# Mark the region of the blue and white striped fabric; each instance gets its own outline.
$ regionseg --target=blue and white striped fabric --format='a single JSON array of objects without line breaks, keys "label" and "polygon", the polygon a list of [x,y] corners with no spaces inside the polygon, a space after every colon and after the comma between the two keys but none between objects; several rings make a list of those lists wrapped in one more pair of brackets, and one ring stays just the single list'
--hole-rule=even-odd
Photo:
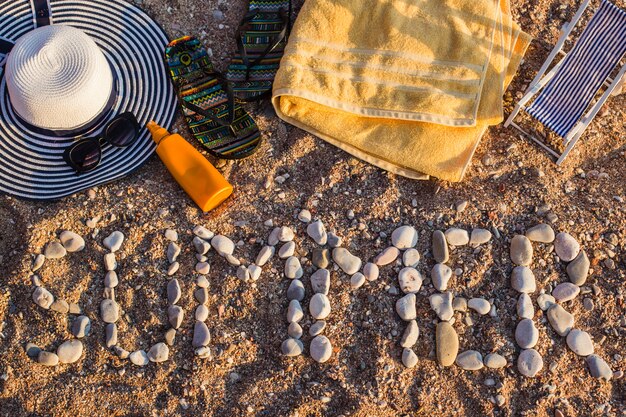
[{"label": "blue and white striped fabric", "polygon": [[577,123],[604,82],[609,76],[626,52],[626,12],[606,0],[602,0],[601,5],[592,18],[573,48],[567,55],[557,73],[540,92],[534,101],[525,111],[531,115],[560,136],[565,137]]}]

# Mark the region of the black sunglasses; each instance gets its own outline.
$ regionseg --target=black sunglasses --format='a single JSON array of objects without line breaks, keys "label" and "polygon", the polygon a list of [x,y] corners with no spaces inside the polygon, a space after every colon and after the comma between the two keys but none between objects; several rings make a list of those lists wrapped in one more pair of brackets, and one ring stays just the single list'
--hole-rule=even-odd
[{"label": "black sunglasses", "polygon": [[140,126],[135,116],[128,111],[117,116],[106,125],[101,136],[82,139],[68,147],[64,152],[63,157],[66,163],[78,173],[83,173],[88,172],[96,168],[100,163],[102,156],[102,144],[107,143],[115,147],[128,147],[136,141],[139,135]]}]

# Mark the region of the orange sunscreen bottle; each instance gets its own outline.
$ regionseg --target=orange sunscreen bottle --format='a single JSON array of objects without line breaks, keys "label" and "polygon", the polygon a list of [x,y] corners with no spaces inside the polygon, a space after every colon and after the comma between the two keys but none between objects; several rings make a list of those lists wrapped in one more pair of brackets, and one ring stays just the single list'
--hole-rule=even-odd
[{"label": "orange sunscreen bottle", "polygon": [[157,145],[156,151],[159,156],[174,178],[199,207],[206,213],[216,207],[232,194],[234,188],[206,158],[179,134],[171,134],[151,120],[146,126],[152,135],[152,138]]}]

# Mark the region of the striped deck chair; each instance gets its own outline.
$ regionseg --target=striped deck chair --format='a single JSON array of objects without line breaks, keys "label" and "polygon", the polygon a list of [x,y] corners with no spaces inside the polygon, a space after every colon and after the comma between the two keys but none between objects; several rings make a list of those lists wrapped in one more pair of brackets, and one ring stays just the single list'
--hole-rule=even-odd
[{"label": "striped deck chair", "polygon": [[[610,95],[620,83],[626,71],[626,63],[622,62],[626,51],[626,12],[606,0],[602,0],[600,5],[569,52],[565,53],[562,50],[565,42],[589,5],[590,0],[585,0],[570,23],[566,25],[558,42],[521,99],[505,123],[505,127],[511,125],[536,142],[544,149],[557,158],[557,166],[562,163]],[[515,118],[520,111],[524,111],[563,139],[564,151],[560,154],[549,147],[542,141],[514,122]],[[558,54],[565,56],[544,76]],[[531,105],[525,105],[534,97]]]}]

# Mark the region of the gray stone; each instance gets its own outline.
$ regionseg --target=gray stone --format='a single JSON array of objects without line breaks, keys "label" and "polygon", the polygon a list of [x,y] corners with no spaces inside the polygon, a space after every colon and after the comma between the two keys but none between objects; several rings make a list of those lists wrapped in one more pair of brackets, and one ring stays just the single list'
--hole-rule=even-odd
[{"label": "gray stone", "polygon": [[73,321],[71,330],[73,335],[77,338],[82,338],[88,336],[90,332],[91,328],[91,323],[90,319],[86,316],[83,315],[78,317]]},{"label": "gray stone", "polygon": [[411,267],[406,267],[399,271],[398,280],[400,288],[405,294],[410,293],[416,293],[420,290],[422,285],[423,279],[420,273],[415,269]]},{"label": "gray stone", "polygon": [[518,317],[528,319],[532,319],[534,316],[534,307],[531,299],[526,293],[522,293],[518,298],[516,308]]},{"label": "gray stone", "polygon": [[343,242],[342,238],[338,236],[334,233],[330,232],[328,235],[327,243],[331,248],[335,248],[340,247]]},{"label": "gray stone", "polygon": [[180,299],[182,293],[181,290],[179,283],[177,279],[173,279],[168,282],[167,287],[167,295],[168,303],[173,305],[177,303]]},{"label": "gray stone", "polygon": [[119,284],[119,280],[116,272],[114,271],[109,271],[105,274],[104,283],[105,287],[110,288],[115,288]]},{"label": "gray stone", "polygon": [[285,263],[284,273],[287,278],[292,279],[300,279],[303,275],[303,270],[300,262],[297,257],[292,256],[287,259]]},{"label": "gray stone", "polygon": [[602,358],[594,354],[592,354],[586,357],[586,363],[589,369],[590,373],[592,377],[597,378],[604,379],[608,381],[612,379],[613,375],[613,372],[609,366]]},{"label": "gray stone", "polygon": [[35,272],[40,269],[43,265],[45,261],[45,255],[41,254],[37,254],[34,259],[31,267],[31,271]]},{"label": "gray stone", "polygon": [[402,257],[403,263],[404,266],[409,267],[413,267],[414,269],[418,265],[421,258],[420,254],[418,250],[413,248],[412,248],[405,250]]},{"label": "gray stone", "polygon": [[429,298],[430,304],[432,309],[442,321],[447,321],[451,319],[453,315],[454,311],[452,307],[452,299],[453,297],[451,292],[447,292],[445,293],[438,293],[432,294]]},{"label": "gray stone", "polygon": [[472,246],[476,246],[487,243],[492,239],[492,233],[488,230],[480,228],[477,228],[472,230],[469,243]]},{"label": "gray stone", "polygon": [[31,358],[32,358],[36,359],[41,351],[43,351],[38,346],[30,342],[25,345],[25,351],[27,355]]},{"label": "gray stone", "polygon": [[564,302],[572,300],[580,293],[580,287],[570,282],[565,282],[558,285],[554,288],[551,295],[555,298],[557,302]]},{"label": "gray stone", "polygon": [[210,231],[204,227],[199,225],[193,228],[193,234],[202,239],[207,240],[211,239],[216,235],[211,231]]},{"label": "gray stone", "polygon": [[399,249],[393,246],[392,246],[385,249],[378,255],[374,259],[374,263],[379,266],[384,266],[390,264],[396,260],[400,253]]},{"label": "gray stone", "polygon": [[293,322],[289,324],[288,329],[288,335],[293,338],[297,339],[301,338],[303,334],[303,330],[301,326],[296,322]]},{"label": "gray stone", "polygon": [[416,366],[418,362],[418,358],[416,354],[414,353],[412,349],[408,348],[404,348],[403,350],[402,357],[402,361],[403,365],[407,368],[412,368]]},{"label": "gray stone", "polygon": [[437,323],[436,328],[436,338],[435,343],[437,360],[440,365],[446,367],[450,366],[454,363],[458,353],[459,345],[458,335],[450,323],[446,321]]},{"label": "gray stone", "polygon": [[563,232],[557,234],[554,243],[554,248],[557,255],[562,261],[569,262],[575,259],[578,254],[580,250],[580,246],[574,237],[567,233]]},{"label": "gray stone", "polygon": [[36,275],[33,275],[29,278],[31,278],[31,283],[32,285],[37,287],[41,286],[41,282],[40,277]]},{"label": "gray stone", "polygon": [[547,311],[547,317],[550,324],[557,334],[561,336],[566,336],[574,326],[574,316],[570,313],[566,311],[563,307],[558,304],[553,304]]},{"label": "gray stone", "polygon": [[280,249],[279,250],[279,258],[283,259],[288,258],[294,255],[295,251],[295,246],[296,248],[295,242],[291,241],[287,241],[289,242],[284,243]]},{"label": "gray stone", "polygon": [[313,323],[309,329],[309,332],[310,336],[316,336],[322,333],[324,329],[325,329],[327,324],[326,321],[320,320]]},{"label": "gray stone", "polygon": [[510,256],[513,263],[517,265],[523,266],[527,266],[532,263],[533,251],[532,245],[530,240],[526,237],[522,235],[515,235],[511,241],[510,248]]},{"label": "gray stone", "polygon": [[170,229],[166,229],[166,230],[164,233],[165,238],[170,241],[175,242],[178,240],[178,234],[176,230]]},{"label": "gray stone", "polygon": [[417,316],[416,309],[416,297],[414,293],[410,293],[397,300],[395,306],[397,314],[405,321],[415,320]]},{"label": "gray stone", "polygon": [[470,239],[468,231],[458,228],[450,228],[445,231],[445,237],[448,244],[455,246],[460,246],[467,245]]},{"label": "gray stone", "polygon": [[166,331],[164,337],[166,345],[173,346],[175,340],[176,334],[177,333],[175,329],[171,328]]},{"label": "gray stone", "polygon": [[60,234],[59,238],[62,244],[66,251],[71,253],[81,251],[85,248],[85,242],[83,238],[79,235],[73,232],[69,231],[65,231]]},{"label": "gray stone", "polygon": [[593,300],[590,298],[584,298],[583,302],[583,306],[586,311],[591,311],[593,310],[595,306]]},{"label": "gray stone", "polygon": [[278,227],[277,227],[272,230],[272,231],[268,237],[268,241],[267,242],[269,246],[274,246],[278,244],[279,242],[279,235],[281,231],[282,230]]},{"label": "gray stone", "polygon": [[83,350],[83,345],[81,341],[76,339],[72,339],[64,342],[57,348],[57,353],[58,359],[60,363],[68,364],[73,363],[79,360],[82,354]]},{"label": "gray stone", "polygon": [[177,329],[181,326],[184,316],[184,312],[181,306],[173,305],[168,307],[167,314],[168,312],[168,320],[173,329]]},{"label": "gray stone", "polygon": [[105,270],[108,271],[112,271],[116,269],[117,268],[117,264],[116,260],[115,253],[111,252],[104,255],[104,262]]},{"label": "gray stone", "polygon": [[530,228],[526,231],[525,236],[530,240],[534,242],[547,243],[552,243],[555,238],[555,234],[551,226],[547,224],[539,224]]},{"label": "gray stone", "polygon": [[119,318],[119,306],[114,300],[108,299],[103,299],[100,305],[100,313],[102,320],[106,323],[115,323]]},{"label": "gray stone", "polygon": [[106,325],[105,330],[105,340],[106,346],[110,348],[111,347],[117,345],[118,341],[118,334],[117,327],[115,323],[110,323]]},{"label": "gray stone", "polygon": [[518,358],[517,364],[518,370],[523,376],[530,377],[534,377],[540,372],[543,367],[543,360],[540,354],[534,349],[526,349],[521,352]]},{"label": "gray stone", "polygon": [[236,274],[238,279],[239,279],[244,282],[246,282],[250,280],[251,279],[249,270],[246,266],[240,265],[237,269]]},{"label": "gray stone", "polygon": [[211,245],[219,254],[223,256],[228,255],[232,255],[234,251],[235,246],[232,240],[225,236],[221,235],[215,235],[211,240]]},{"label": "gray stone", "polygon": [[310,354],[313,359],[319,363],[323,363],[329,360],[332,354],[332,345],[330,341],[327,337],[322,335],[317,335],[319,336],[314,337],[310,344]]},{"label": "gray stone", "polygon": [[210,271],[210,264],[209,264],[206,262],[197,262],[195,266],[195,271],[203,275],[207,275]]},{"label": "gray stone", "polygon": [[576,329],[571,329],[566,338],[566,342],[569,348],[575,353],[580,356],[586,356],[590,355],[594,353],[594,348],[593,343],[591,337],[587,332]]},{"label": "gray stone", "polygon": [[433,232],[432,241],[432,253],[434,258],[436,262],[441,263],[446,263],[449,258],[449,251],[446,239],[444,234],[441,230],[437,230]]},{"label": "gray stone", "polygon": [[473,350],[468,350],[461,353],[457,356],[455,361],[456,365],[460,367],[465,370],[470,370],[470,371],[482,369],[484,365],[482,355],[480,352]]},{"label": "gray stone", "polygon": [[324,319],[329,316],[331,310],[331,306],[330,301],[326,295],[321,293],[314,294],[309,303],[309,312],[313,318],[319,320]]},{"label": "gray stone", "polygon": [[48,290],[43,287],[36,287],[32,295],[32,298],[35,303],[36,304],[45,309],[49,309],[54,301],[54,297]]},{"label": "gray stone", "polygon": [[174,242],[170,242],[167,249],[166,253],[169,263],[172,263],[176,261],[181,252],[181,248],[178,244]]},{"label": "gray stone", "polygon": [[535,277],[531,269],[525,266],[518,266],[513,269],[511,276],[511,287],[519,292],[526,293],[534,293],[536,290],[536,282]]},{"label": "gray stone", "polygon": [[168,276],[172,276],[173,275],[179,270],[180,266],[179,262],[174,262],[168,266],[167,273]]},{"label": "gray stone", "polygon": [[408,323],[400,342],[400,346],[407,348],[414,346],[417,342],[419,335],[419,328],[417,323],[414,319],[408,322]]},{"label": "gray stone", "polygon": [[103,240],[103,244],[105,248],[109,249],[111,252],[115,252],[120,249],[122,244],[124,240],[124,236],[122,232],[114,231],[108,237]]},{"label": "gray stone", "polygon": [[302,209],[298,215],[298,220],[299,220],[305,223],[309,223],[311,221],[312,217],[311,213],[309,210],[305,209]]},{"label": "gray stone", "polygon": [[224,257],[228,263],[234,266],[239,266],[241,265],[241,261],[236,257],[232,255],[228,254],[225,254]]},{"label": "gray stone", "polygon": [[196,285],[201,288],[209,288],[209,282],[206,276],[201,275],[196,278]]},{"label": "gray stone", "polygon": [[305,288],[301,280],[295,279],[290,282],[287,292],[287,296],[288,300],[294,300],[303,301],[305,294]]},{"label": "gray stone", "polygon": [[362,263],[361,259],[356,256],[352,255],[347,249],[343,248],[334,248],[332,254],[334,262],[347,274],[351,275],[359,271],[361,267]]},{"label": "gray stone", "polygon": [[319,269],[313,273],[310,278],[310,282],[314,293],[321,293],[327,295],[329,291],[330,287],[330,272],[325,269]]},{"label": "gray stone", "polygon": [[315,248],[312,253],[312,263],[318,268],[327,268],[330,263],[331,255],[330,250],[327,249]]},{"label": "gray stone", "polygon": [[447,287],[449,281],[452,276],[452,269],[445,264],[441,263],[436,263],[433,267],[431,271],[431,278],[434,288],[440,291],[446,291]]},{"label": "gray stone", "polygon": [[194,292],[194,298],[201,304],[205,304],[208,302],[209,298],[208,290],[209,289],[200,287],[201,288],[197,288]]},{"label": "gray stone", "polygon": [[116,355],[121,359],[128,359],[130,355],[130,352],[127,351],[119,346],[113,346],[112,348]]},{"label": "gray stone", "polygon": [[319,245],[326,245],[328,237],[324,224],[319,220],[312,223],[307,226],[307,234]]},{"label": "gray stone", "polygon": [[282,354],[286,356],[291,357],[299,356],[303,352],[304,348],[303,343],[299,340],[295,338],[289,338],[282,342],[281,346],[281,350]]},{"label": "gray stone", "polygon": [[585,251],[583,249],[567,266],[566,271],[571,282],[576,285],[579,286],[583,285],[586,282],[590,266],[590,261]]},{"label": "gray stone", "polygon": [[44,254],[47,259],[58,259],[63,257],[67,254],[67,250],[58,242],[50,242],[45,246]]},{"label": "gray stone", "polygon": [[491,308],[491,304],[486,300],[482,298],[473,298],[468,301],[467,306],[481,315],[484,315],[488,314]]},{"label": "gray stone", "polygon": [[294,231],[289,227],[287,226],[283,226],[279,228],[278,237],[279,242],[288,242],[293,240],[295,236]]},{"label": "gray stone", "polygon": [[169,357],[169,347],[164,342],[159,342],[152,346],[149,350],[147,354],[148,358],[151,362],[159,363],[167,361]]},{"label": "gray stone", "polygon": [[69,313],[72,314],[82,314],[82,310],[80,306],[78,304],[74,303],[70,303],[69,306]]},{"label": "gray stone", "polygon": [[64,314],[69,312],[69,304],[64,300],[56,299],[50,306],[50,310],[52,310]]},{"label": "gray stone", "polygon": [[194,352],[197,357],[201,359],[208,359],[210,360],[212,358],[211,351],[210,347],[206,346],[195,348]]},{"label": "gray stone", "polygon": [[376,264],[369,262],[363,267],[363,273],[366,279],[367,280],[371,282],[377,280],[379,276],[379,268]]},{"label": "gray stone", "polygon": [[547,311],[552,305],[556,304],[556,301],[554,297],[548,294],[545,293],[541,294],[537,297],[537,303],[542,311]]},{"label": "gray stone", "polygon": [[413,226],[401,226],[392,231],[391,237],[392,245],[401,250],[412,248],[417,244],[418,237],[418,233]]},{"label": "gray stone", "polygon": [[503,356],[496,353],[489,353],[484,359],[484,365],[489,368],[493,369],[497,369],[504,368],[507,364],[506,358],[503,357]]},{"label": "gray stone", "polygon": [[198,254],[203,255],[207,253],[211,248],[211,247],[210,243],[196,236],[192,239],[192,243],[195,249]]},{"label": "gray stone", "polygon": [[533,348],[538,342],[539,333],[532,320],[530,319],[522,319],[517,325],[515,333],[515,338],[518,345],[523,349]]},{"label": "gray stone", "polygon": [[149,359],[146,352],[143,350],[138,350],[133,352],[129,355],[130,362],[131,361],[134,365],[142,367],[145,366],[149,363]]},{"label": "gray stone", "polygon": [[252,280],[255,281],[259,279],[262,272],[262,268],[255,264],[252,264],[248,266],[248,271]]},{"label": "gray stone", "polygon": [[452,306],[454,311],[466,312],[467,310],[467,301],[465,298],[461,297],[454,297],[452,302]]},{"label": "gray stone", "polygon": [[39,363],[46,366],[54,366],[58,365],[59,361],[59,357],[54,353],[41,350],[38,355],[37,359],[38,363]]},{"label": "gray stone", "polygon": [[206,324],[202,321],[196,321],[194,325],[192,344],[194,348],[206,346],[210,343],[210,333],[208,328]]},{"label": "gray stone", "polygon": [[304,317],[304,313],[300,304],[298,300],[291,300],[288,307],[287,314],[287,321],[290,323],[295,322],[299,322]]},{"label": "gray stone", "polygon": [[358,272],[354,274],[353,274],[350,280],[350,284],[352,289],[357,289],[364,285],[366,281],[365,277],[362,273]]},{"label": "gray stone", "polygon": [[195,314],[195,319],[198,321],[205,321],[207,320],[209,315],[209,311],[207,306],[203,304],[201,304],[196,307]]}]

